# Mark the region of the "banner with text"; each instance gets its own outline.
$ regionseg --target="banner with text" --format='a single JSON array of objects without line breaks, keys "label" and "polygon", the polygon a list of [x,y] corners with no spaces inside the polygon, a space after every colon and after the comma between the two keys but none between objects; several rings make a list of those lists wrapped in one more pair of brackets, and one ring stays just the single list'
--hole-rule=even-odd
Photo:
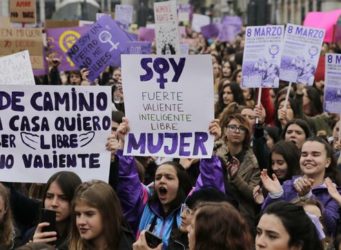
[{"label": "banner with text", "polygon": [[279,71],[283,38],[284,34],[284,26],[280,25],[268,25],[266,26],[251,26],[246,28],[245,39],[245,45],[243,57],[242,74],[243,75],[242,82],[242,86],[245,88],[255,88],[259,87],[272,88],[278,88],[279,84]]},{"label": "banner with text", "polygon": [[54,53],[54,57],[60,58],[61,62],[59,66],[59,70],[64,71],[77,70],[78,68],[66,54],[69,49],[73,46],[80,37],[88,31],[89,27],[87,25],[82,27],[74,27],[56,28],[48,29],[46,30],[49,53]]},{"label": "banner with text", "polygon": [[172,56],[122,55],[122,74],[126,115],[129,119],[130,131],[126,138],[124,151],[125,155],[135,155],[148,156],[206,158],[211,157],[214,139],[208,132],[208,127],[214,116],[213,79],[212,64],[210,55]]},{"label": "banner with text", "polygon": [[125,51],[126,43],[130,40],[125,33],[110,16],[104,15],[94,24],[89,27],[89,31],[85,34],[68,50],[67,54],[71,59],[80,69],[85,68],[89,69],[88,79],[91,81],[95,80],[106,67],[110,65],[117,66],[121,66],[120,55]]},{"label": "banner with text", "polygon": [[288,24],[286,28],[283,46],[280,69],[280,79],[286,81],[296,83],[302,83],[308,85],[312,85],[314,80],[314,76],[319,58],[322,44],[325,34],[325,30],[290,24]]},{"label": "banner with text", "polygon": [[28,51],[26,49],[25,51],[19,52],[8,56],[0,57],[0,85],[35,85],[35,82],[31,63]]},{"label": "banner with text", "polygon": [[158,55],[180,55],[180,35],[178,27],[177,12],[176,1],[166,1],[164,2],[158,2],[154,3],[155,30],[156,42],[156,50]]},{"label": "banner with text", "polygon": [[10,18],[11,22],[24,23],[35,23],[36,21],[36,0],[11,0],[10,3]]},{"label": "banner with text", "polygon": [[25,50],[29,50],[30,56],[31,61],[33,69],[44,69],[43,58],[43,42],[42,29],[28,28],[19,29],[17,28],[0,28],[0,56],[10,55],[11,54]]},{"label": "banner with text", "polygon": [[17,182],[32,182],[45,183],[53,173],[64,170],[76,172],[83,181],[91,179],[97,179],[108,181],[110,162],[110,152],[106,150],[105,144],[111,130],[111,87],[78,86],[9,86],[1,86],[0,95],[0,147],[1,151],[0,158],[0,181]]},{"label": "banner with text", "polygon": [[325,79],[324,100],[324,110],[327,112],[340,114],[341,110],[341,54],[337,54],[327,53],[325,59],[325,63],[326,67],[325,72]]}]

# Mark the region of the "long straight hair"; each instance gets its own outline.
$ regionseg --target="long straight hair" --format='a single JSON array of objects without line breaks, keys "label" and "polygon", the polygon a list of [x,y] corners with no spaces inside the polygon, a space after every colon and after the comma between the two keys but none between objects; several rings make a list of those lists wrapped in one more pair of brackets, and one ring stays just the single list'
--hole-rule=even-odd
[{"label": "long straight hair", "polygon": [[103,232],[107,245],[107,249],[118,249],[119,244],[122,234],[123,214],[118,196],[111,186],[104,182],[95,180],[95,181],[85,182],[79,186],[76,192],[75,197],[72,203],[72,212],[73,210],[71,233],[69,245],[69,249],[75,249],[79,250],[94,249],[92,242],[81,238],[76,224],[76,216],[74,213],[77,204],[82,203],[99,210],[102,220]]}]

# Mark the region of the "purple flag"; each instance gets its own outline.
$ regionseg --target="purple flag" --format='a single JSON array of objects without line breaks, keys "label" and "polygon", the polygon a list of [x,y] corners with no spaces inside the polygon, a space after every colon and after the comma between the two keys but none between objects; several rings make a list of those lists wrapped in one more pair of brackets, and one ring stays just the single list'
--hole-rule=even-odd
[{"label": "purple flag", "polygon": [[120,66],[120,56],[126,47],[126,43],[131,40],[128,37],[111,17],[107,16],[102,16],[97,22],[90,26],[89,31],[80,38],[67,53],[74,63],[80,68],[88,68],[90,72],[88,77],[91,81],[95,80],[104,69],[109,65]]},{"label": "purple flag", "polygon": [[148,41],[153,42],[155,39],[155,30],[150,28],[140,27],[139,29],[138,40],[143,41]]},{"label": "purple flag", "polygon": [[201,32],[204,36],[206,39],[213,38],[217,37],[219,34],[219,29],[217,25],[213,23],[213,24],[206,25],[201,27]]},{"label": "purple flag", "polygon": [[238,33],[241,31],[242,27],[242,20],[240,17],[236,16],[226,16],[221,20],[220,27],[220,32],[218,38],[219,41],[226,41],[230,42],[234,40]]},{"label": "purple flag", "polygon": [[131,41],[133,42],[128,42],[126,48],[125,54],[152,54],[152,47],[151,42],[145,41]]},{"label": "purple flag", "polygon": [[80,37],[86,33],[90,26],[85,26],[81,27],[76,27],[56,28],[46,29],[49,52],[49,54],[54,53],[56,57],[60,59],[61,63],[59,67],[60,70],[63,71],[77,70],[77,64],[76,66],[67,55],[67,51],[71,48]]}]

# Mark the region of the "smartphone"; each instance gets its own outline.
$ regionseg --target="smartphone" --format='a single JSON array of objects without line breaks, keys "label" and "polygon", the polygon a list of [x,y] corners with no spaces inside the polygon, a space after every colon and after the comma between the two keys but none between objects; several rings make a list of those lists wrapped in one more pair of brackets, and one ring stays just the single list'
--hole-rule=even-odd
[{"label": "smartphone", "polygon": [[52,210],[47,210],[49,209],[42,208],[41,211],[40,219],[40,223],[43,222],[48,222],[49,224],[49,226],[46,226],[42,228],[42,232],[45,232],[56,231],[56,212]]},{"label": "smartphone", "polygon": [[162,239],[149,231],[145,231],[145,236],[147,244],[150,248],[155,248],[160,244],[162,243]]}]

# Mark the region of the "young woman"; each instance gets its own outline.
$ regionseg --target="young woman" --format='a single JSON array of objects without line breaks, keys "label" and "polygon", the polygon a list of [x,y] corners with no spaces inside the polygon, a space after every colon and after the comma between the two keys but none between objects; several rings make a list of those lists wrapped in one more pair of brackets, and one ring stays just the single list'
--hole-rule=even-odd
[{"label": "young woman", "polygon": [[[125,217],[135,231],[140,232],[143,230],[148,230],[163,239],[163,249],[167,248],[169,243],[170,237],[174,229],[178,228],[181,222],[180,213],[181,206],[192,186],[186,173],[184,168],[179,164],[175,162],[166,162],[160,165],[157,169],[155,175],[154,185],[150,185],[151,188],[146,187],[140,182],[133,157],[123,156],[124,136],[128,133],[129,129],[128,120],[124,119],[117,131],[118,138],[121,143],[121,149],[116,151],[119,163],[117,193],[120,199],[123,209]],[[210,159],[204,159],[200,161],[201,181],[197,182],[196,190],[203,186],[219,186],[221,191],[225,192],[224,180],[221,174],[222,170],[221,163],[217,156]],[[209,127],[210,132],[213,134],[217,133],[217,138],[221,133],[215,130],[220,128],[216,120]],[[219,175],[219,179],[214,177],[215,172]]]},{"label": "young woman", "polygon": [[30,240],[34,242],[54,243],[55,246],[59,249],[66,247],[66,243],[69,231],[71,208],[71,204],[76,188],[81,184],[81,180],[78,175],[72,172],[64,171],[56,173],[50,177],[46,185],[46,188],[42,202],[32,200],[17,193],[13,189],[11,192],[12,197],[11,200],[11,206],[13,207],[14,217],[17,218],[19,223],[22,221],[22,217],[26,217],[25,223],[32,223],[39,215],[41,206],[42,207],[56,212],[56,231],[48,232],[43,232],[43,229],[49,225],[47,222],[41,222],[36,226],[27,231],[23,244]]},{"label": "young woman", "polygon": [[[270,153],[270,163],[267,168],[267,172],[269,176],[275,175],[281,184],[285,181],[290,179],[294,176],[300,174],[300,168],[299,163],[300,153],[297,147],[291,142],[284,141],[280,141],[275,144]],[[264,201],[264,197],[268,194],[266,190],[262,190],[260,185],[257,185],[253,190],[254,201],[258,204],[262,204]]]},{"label": "young woman", "polygon": [[13,222],[11,210],[10,205],[10,196],[9,192],[5,186],[0,183],[0,249],[13,249],[15,245],[15,237],[14,222]]},{"label": "young woman", "polygon": [[264,187],[268,190],[269,194],[263,204],[263,209],[273,202],[279,200],[291,201],[298,197],[302,199],[311,198],[316,199],[321,202],[324,208],[323,215],[325,221],[326,231],[328,236],[331,236],[335,234],[336,226],[339,215],[338,211],[339,207],[337,202],[331,196],[325,183],[325,178],[330,177],[337,185],[341,184],[340,172],[336,168],[336,164],[331,146],[323,139],[318,137],[314,137],[306,140],[301,149],[300,168],[303,176],[294,176],[291,180],[285,181],[282,186],[278,179],[274,174],[271,179],[267,174],[266,171],[262,171],[261,175],[261,179]]},{"label": "young woman", "polygon": [[238,202],[241,214],[246,218],[251,227],[255,227],[256,218],[255,205],[252,201],[253,197],[253,188],[260,183],[260,172],[257,160],[251,148],[250,150],[250,144],[251,132],[248,121],[241,114],[233,114],[222,118],[220,121],[221,127],[224,128],[221,145],[217,150],[217,154],[225,160],[228,174],[227,186],[228,185],[227,190],[234,195]]},{"label": "young woman", "polygon": [[308,124],[305,120],[299,119],[293,119],[287,123],[283,129],[282,135],[282,139],[286,141],[290,141],[296,145],[298,149],[301,149],[303,144],[307,138],[309,138],[312,134],[311,130]]},{"label": "young woman", "polygon": [[301,206],[297,206],[284,201],[280,201],[270,205],[264,212],[260,219],[258,224],[255,245],[256,250],[323,250],[322,242],[320,241],[314,225]]},{"label": "young woman", "polygon": [[268,170],[269,177],[273,175],[271,174],[275,174],[278,180],[282,183],[287,180],[291,179],[294,176],[300,174],[300,168],[299,164],[300,154],[297,148],[294,143],[286,141],[280,141],[276,143],[271,151],[270,157],[271,159],[270,163],[270,167]]},{"label": "young woman", "polygon": [[188,228],[189,250],[200,250],[204,249],[217,250],[228,250],[232,249],[247,250],[252,249],[252,238],[247,223],[237,210],[231,205],[225,202],[207,202],[209,203],[204,203],[198,206],[193,216],[192,222]]},{"label": "young woman", "polygon": [[69,245],[69,249],[86,250],[94,249],[99,250],[109,250],[113,249],[118,250],[127,250],[132,249],[132,244],[134,240],[134,235],[129,231],[125,225],[122,211],[119,200],[115,192],[111,186],[102,181],[90,181],[82,184],[78,187],[72,204],[72,212],[73,210],[71,235]]},{"label": "young woman", "polygon": [[245,101],[243,95],[242,89],[240,88],[239,84],[235,83],[229,83],[231,84],[226,84],[221,87],[218,91],[218,100],[215,105],[215,117],[219,117],[220,113],[221,114],[225,107],[227,107],[230,103],[235,102],[239,104],[240,105],[245,105]]}]

